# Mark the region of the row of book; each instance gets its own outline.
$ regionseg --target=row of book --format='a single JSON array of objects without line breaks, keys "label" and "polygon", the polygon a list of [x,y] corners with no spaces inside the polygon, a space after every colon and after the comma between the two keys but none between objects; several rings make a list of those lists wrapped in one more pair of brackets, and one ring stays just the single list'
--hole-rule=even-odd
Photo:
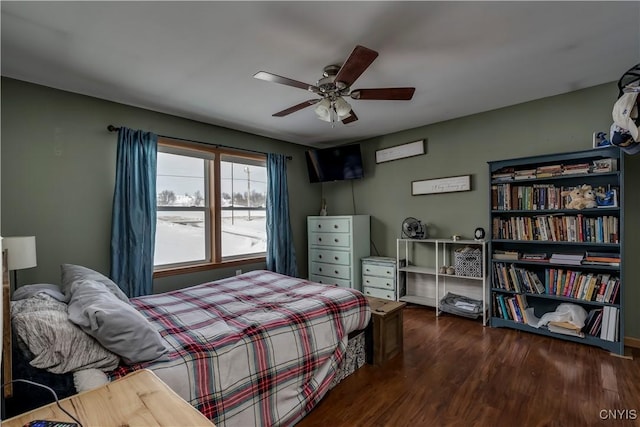
[{"label": "row of book", "polygon": [[613,172],[618,170],[617,159],[611,158],[604,158],[587,162],[564,164],[541,165],[535,168],[517,169],[510,167],[501,169],[492,173],[492,179],[496,181],[504,181],[543,178],[578,174],[599,173]]},{"label": "row of book", "polygon": [[[554,321],[547,322],[547,329],[551,332],[584,338],[585,334],[605,340],[614,342],[619,340],[619,308],[611,306],[604,306],[604,307],[591,310],[588,314],[583,327],[576,325],[570,322]],[[508,295],[493,293],[492,316],[536,327],[537,327],[539,319],[535,317],[533,309],[529,307],[525,296],[518,294],[512,296]]]},{"label": "row of book", "polygon": [[546,252],[537,252],[521,253],[511,250],[497,250],[493,251],[493,258],[497,260],[518,260],[532,262],[546,262],[552,264],[577,265],[588,265],[611,266],[620,267],[620,254],[617,252],[600,252],[588,251],[584,253],[577,254],[569,253],[552,253],[550,257]]},{"label": "row of book", "polygon": [[[491,186],[492,204],[492,210],[544,210],[565,209],[565,207],[571,200],[569,196],[562,196],[563,191],[570,191],[576,188],[571,186],[565,187],[558,187],[552,184],[536,184],[528,186],[515,185],[508,183],[503,184],[494,184]],[[598,186],[593,189],[596,194],[610,194],[610,199],[605,206],[600,207],[614,207],[618,206],[618,198],[619,188],[610,186]]]},{"label": "row of book", "polygon": [[585,272],[559,268],[548,268],[544,272],[545,293],[549,295],[563,296],[588,301],[592,301],[606,303],[614,303],[618,296],[620,281],[619,277],[606,273],[601,273]]},{"label": "row of book", "polygon": [[584,327],[582,331],[593,336],[599,336],[601,339],[609,341],[618,341],[619,337],[619,311],[618,307],[606,306],[601,308],[591,310],[588,314]]},{"label": "row of book", "polygon": [[615,216],[607,216],[587,217],[581,214],[573,216],[569,215],[541,215],[530,217],[515,216],[511,217],[494,217],[492,221],[492,239],[525,240],[575,242],[610,243],[619,243],[619,219]]},{"label": "row of book", "polygon": [[599,273],[584,272],[560,268],[548,268],[544,270],[544,281],[540,278],[536,272],[512,264],[500,263],[494,263],[493,267],[494,281],[494,287],[518,293],[540,294],[560,296],[582,300],[614,304],[618,297],[620,278],[609,273]]},{"label": "row of book", "polygon": [[499,288],[520,293],[544,294],[546,288],[536,273],[521,267],[517,267],[512,264],[498,263],[494,263],[493,267],[494,277],[494,286],[497,284]]},{"label": "row of book", "polygon": [[492,315],[495,316],[500,317],[506,320],[510,320],[518,323],[531,324],[528,320],[526,310],[528,306],[524,295],[519,294],[511,295],[493,293],[493,311]]}]

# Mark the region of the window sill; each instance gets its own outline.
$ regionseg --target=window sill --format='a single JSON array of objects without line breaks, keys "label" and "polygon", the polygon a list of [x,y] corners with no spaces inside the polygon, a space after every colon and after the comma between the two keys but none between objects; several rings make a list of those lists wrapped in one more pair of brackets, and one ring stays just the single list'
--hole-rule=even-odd
[{"label": "window sill", "polygon": [[261,257],[237,259],[215,263],[210,263],[178,267],[166,268],[165,269],[161,268],[154,270],[153,279],[177,275],[186,274],[210,270],[214,270],[224,268],[228,268],[243,265],[261,263],[265,263],[267,259],[263,256]]}]

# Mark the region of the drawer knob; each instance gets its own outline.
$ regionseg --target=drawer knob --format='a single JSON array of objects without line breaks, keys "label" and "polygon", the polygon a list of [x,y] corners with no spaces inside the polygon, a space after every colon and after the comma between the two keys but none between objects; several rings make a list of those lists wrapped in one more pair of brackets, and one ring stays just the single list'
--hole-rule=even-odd
[{"label": "drawer knob", "polygon": [[320,266],[318,270],[321,271],[322,271],[322,268]]},{"label": "drawer knob", "polygon": [[338,256],[334,256],[334,258],[336,261],[340,258]]},{"label": "drawer knob", "polygon": [[322,240],[321,236],[320,238],[319,236],[318,241],[321,242]]},{"label": "drawer knob", "polygon": [[370,281],[368,280],[366,280],[366,283],[370,283]]},{"label": "drawer knob", "polygon": [[370,271],[367,267],[366,271],[369,272]]},{"label": "drawer knob", "polygon": [[340,241],[338,240],[340,239],[336,238],[335,237],[334,242],[338,243]]},{"label": "drawer knob", "polygon": [[337,229],[338,227],[338,226],[336,223],[334,226],[334,229]]},{"label": "drawer knob", "polygon": [[336,274],[340,273],[336,270],[334,270],[334,273]]},{"label": "drawer knob", "polygon": [[321,224],[318,224],[318,228],[321,228],[322,227]]},{"label": "drawer knob", "polygon": [[317,256],[319,257],[317,258],[322,259],[322,255],[321,254]]}]

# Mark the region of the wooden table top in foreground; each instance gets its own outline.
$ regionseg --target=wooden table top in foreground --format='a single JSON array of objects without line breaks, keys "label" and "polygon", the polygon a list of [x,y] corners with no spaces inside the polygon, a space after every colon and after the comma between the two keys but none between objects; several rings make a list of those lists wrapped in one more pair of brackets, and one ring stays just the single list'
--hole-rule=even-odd
[{"label": "wooden table top in foreground", "polygon": [[[63,407],[81,421],[84,427],[97,426],[103,427],[110,426],[184,426],[215,427],[212,422],[173,391],[150,370],[140,370],[98,388],[69,397],[60,401]],[[54,403],[50,404],[12,418],[2,422],[2,427],[21,427],[32,420],[49,420],[65,422],[74,422]]]}]

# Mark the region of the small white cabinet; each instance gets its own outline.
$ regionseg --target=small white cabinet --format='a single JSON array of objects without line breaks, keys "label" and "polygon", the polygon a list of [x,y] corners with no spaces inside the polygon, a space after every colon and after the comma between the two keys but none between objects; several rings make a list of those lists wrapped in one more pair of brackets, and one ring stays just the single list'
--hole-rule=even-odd
[{"label": "small white cabinet", "polygon": [[[439,239],[397,239],[397,261],[400,266],[397,270],[397,279],[398,283],[403,277],[406,281],[406,294],[398,296],[398,300],[411,303],[436,307],[436,316],[440,314],[439,303],[441,298],[449,292],[466,296],[482,301],[482,314],[483,325],[487,324],[487,241]],[[470,245],[481,248],[481,277],[468,276],[440,272],[440,267],[454,266],[454,257],[455,249]]]},{"label": "small white cabinet", "polygon": [[361,259],[370,255],[370,215],[352,215],[350,216],[311,216],[307,217],[308,233],[308,241],[309,279],[318,283],[331,284],[352,288],[362,291],[361,276]]},{"label": "small white cabinet", "polygon": [[370,256],[362,259],[362,277],[363,293],[367,296],[397,301],[398,296],[402,291],[400,286],[398,286],[396,268],[397,260],[390,257]]}]

